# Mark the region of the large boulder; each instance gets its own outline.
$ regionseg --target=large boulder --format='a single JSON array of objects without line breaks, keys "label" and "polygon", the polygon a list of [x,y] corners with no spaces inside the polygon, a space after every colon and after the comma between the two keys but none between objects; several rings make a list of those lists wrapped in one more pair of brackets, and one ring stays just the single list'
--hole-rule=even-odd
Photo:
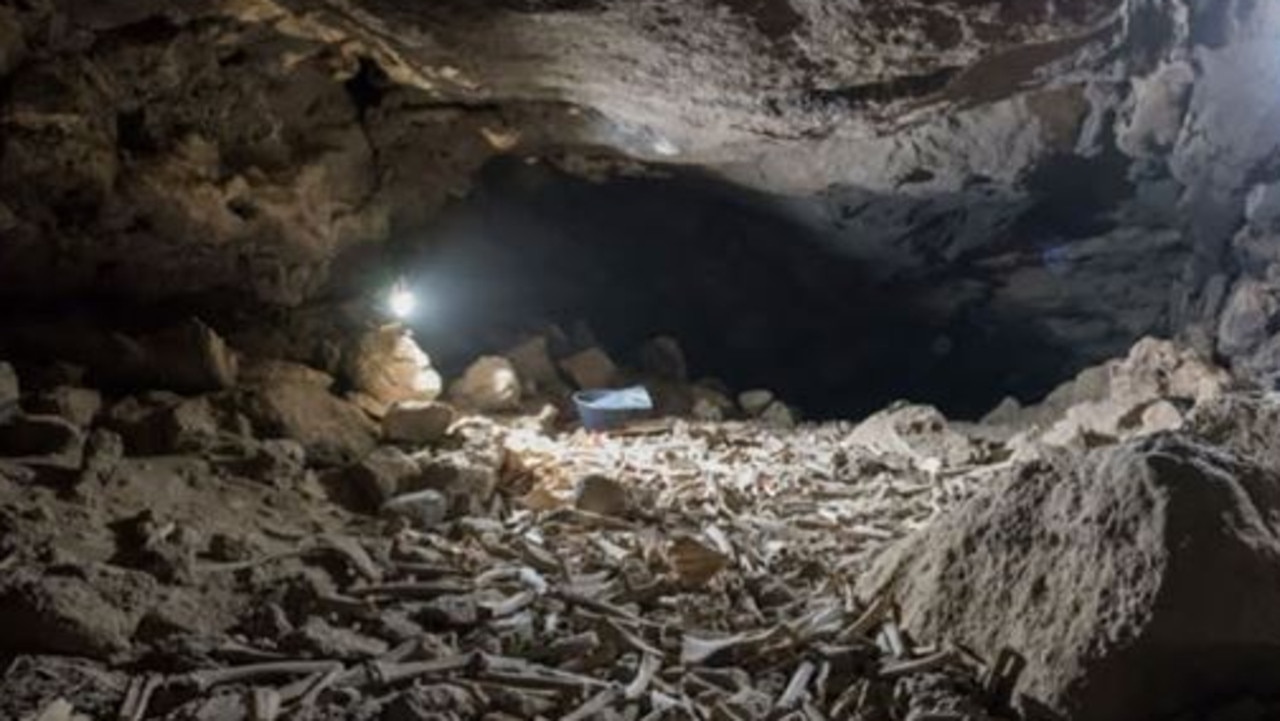
[{"label": "large boulder", "polygon": [[442,378],[432,367],[429,356],[418,346],[409,332],[398,326],[391,325],[378,328],[365,333],[357,342],[348,359],[347,371],[354,388],[384,408],[401,401],[433,401],[441,394]]},{"label": "large boulder", "polygon": [[294,439],[305,447],[309,463],[331,466],[347,464],[361,459],[377,446],[377,427],[359,407],[333,395],[326,384],[304,379],[282,379],[278,376],[276,381],[250,386],[243,390],[240,405],[243,412],[252,422],[259,436]]},{"label": "large boulder", "polygon": [[1160,717],[1218,696],[1273,690],[1280,682],[1280,480],[1276,474],[1176,435],[1166,434],[1105,447],[1084,455],[1062,451],[1020,467],[1004,481],[888,552],[863,580],[862,593],[886,589],[899,600],[903,624],[921,639],[961,641],[990,658],[1006,647],[1024,654],[1028,663],[1020,690],[1070,718],[1094,721],[1141,721]]}]

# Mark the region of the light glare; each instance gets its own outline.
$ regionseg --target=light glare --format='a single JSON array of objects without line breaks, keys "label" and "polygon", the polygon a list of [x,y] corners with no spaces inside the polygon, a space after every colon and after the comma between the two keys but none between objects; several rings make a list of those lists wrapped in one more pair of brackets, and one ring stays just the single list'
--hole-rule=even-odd
[{"label": "light glare", "polygon": [[414,294],[406,288],[398,287],[392,290],[389,300],[389,309],[394,316],[401,319],[407,318],[413,313],[417,306],[417,300]]}]

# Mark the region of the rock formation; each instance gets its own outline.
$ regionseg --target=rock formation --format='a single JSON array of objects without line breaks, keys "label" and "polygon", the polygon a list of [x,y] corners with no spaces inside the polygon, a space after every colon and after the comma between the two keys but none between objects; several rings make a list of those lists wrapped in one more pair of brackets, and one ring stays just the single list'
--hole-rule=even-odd
[{"label": "rock formation", "polygon": [[221,293],[242,302],[295,306],[326,291],[367,287],[387,240],[423,233],[446,199],[466,191],[480,165],[498,155],[536,159],[591,176],[665,165],[704,168],[729,181],[779,194],[833,245],[868,264],[878,279],[914,290],[941,321],[982,329],[1031,327],[1083,362],[1114,356],[1145,332],[1175,333],[1234,359],[1251,376],[1270,377],[1272,363],[1275,116],[1280,13],[1269,3],[1246,0],[1010,0],[878,6],[808,0],[701,0],[676,5],[598,0],[579,2],[348,2],[344,0],[204,0],[186,3],[43,1],[6,6],[0,14],[0,71],[6,78],[0,220],[0,280],[7,292],[36,296],[84,290],[147,299]]},{"label": "rock formation", "polygon": [[[192,0],[17,0],[0,8],[0,716],[28,721],[146,719],[427,718],[853,718],[868,721],[1087,719],[1262,719],[1276,717],[1280,471],[1280,116],[1280,4],[1269,0]],[[807,423],[781,379],[707,367],[706,341],[721,339],[736,362],[834,387],[832,408],[858,408],[857,391],[911,396],[863,419]],[[649,388],[659,417],[602,434],[576,428],[572,392],[633,384]],[[765,230],[712,239],[707,214],[642,204],[613,215],[640,178]],[[680,286],[657,310],[695,320],[678,328],[622,328],[650,296],[603,293],[624,279],[639,291]],[[537,229],[521,215],[480,223],[515,186],[558,205],[557,227]],[[390,324],[380,294],[427,270],[420,317]],[[975,424],[947,419],[946,401],[1012,397]],[[470,234],[483,268],[451,255]],[[622,191],[596,197],[564,192],[588,184]]]}]

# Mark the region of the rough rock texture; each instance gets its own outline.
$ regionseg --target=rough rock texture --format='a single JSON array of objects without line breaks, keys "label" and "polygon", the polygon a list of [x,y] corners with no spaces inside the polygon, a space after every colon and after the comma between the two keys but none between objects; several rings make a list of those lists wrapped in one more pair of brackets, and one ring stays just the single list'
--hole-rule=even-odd
[{"label": "rough rock texture", "polygon": [[1039,404],[1024,408],[1015,400],[1007,399],[982,420],[987,426],[1022,432],[1028,437],[1051,445],[1089,444],[1103,438],[1113,440],[1180,428],[1183,424],[1183,410],[1219,397],[1237,383],[1227,372],[1212,363],[1195,350],[1164,340],[1143,337],[1125,357],[1085,370],[1053,392]]},{"label": "rough rock texture", "polygon": [[392,325],[368,331],[360,337],[351,352],[347,365],[347,372],[356,390],[373,401],[376,406],[383,409],[401,401],[432,401],[440,394],[442,386],[441,376],[432,368],[430,358],[417,344],[407,330]]},{"label": "rough rock texture", "polygon": [[402,402],[391,407],[382,421],[382,428],[385,439],[393,442],[420,445],[437,443],[442,440],[457,417],[457,412],[451,405],[437,402],[424,403]]},{"label": "rough rock texture", "polygon": [[850,442],[873,450],[878,453],[906,456],[937,465],[963,465],[970,462],[981,454],[979,447],[969,438],[954,430],[943,415],[932,407],[901,404],[876,414],[859,424],[850,434]]},{"label": "rough rock texture", "polygon": [[148,394],[141,397],[133,396],[116,403],[107,412],[104,425],[121,436],[127,451],[134,455],[162,455],[198,451],[212,448],[216,445],[223,430],[234,430],[232,421],[207,397],[184,398],[169,394]]},{"label": "rough rock texture", "polygon": [[13,650],[40,648],[72,655],[107,658],[126,649],[157,590],[154,580],[143,573],[105,566],[91,566],[66,570],[39,579],[26,572],[7,577],[0,589],[0,602],[9,620],[0,633],[0,645]]},{"label": "rough rock texture", "polygon": [[1029,663],[1022,690],[1072,718],[1126,721],[1155,718],[1225,695],[1263,691],[1275,687],[1280,644],[1278,607],[1280,476],[1183,438],[1164,436],[1114,446],[1083,457],[1062,455],[1022,467],[953,515],[938,522],[882,560],[876,582],[886,584],[901,604],[904,624],[929,637],[953,637],[989,654],[1007,646],[1023,653]]},{"label": "rough rock texture", "polygon": [[396,0],[202,0],[188,3],[43,1],[4,7],[0,28],[0,70],[11,90],[3,100],[4,144],[0,164],[0,282],[8,292],[33,295],[80,290],[148,298],[219,292],[242,302],[297,305],[325,290],[366,285],[380,242],[417,235],[487,159],[500,154],[542,159],[587,175],[659,162],[704,167],[729,180],[789,196],[787,206],[883,280],[918,292],[937,322],[982,335],[1023,327],[1090,361],[1114,354],[1143,333],[1181,331],[1207,349],[1217,347],[1257,377],[1272,378],[1277,187],[1276,93],[1280,7],[1252,0],[1015,0],[886,5],[809,0],[653,2],[404,2]]},{"label": "rough rock texture", "polygon": [[[83,429],[58,416],[18,415],[0,427],[48,431],[50,441],[0,438],[0,446],[43,455],[0,459],[0,597],[0,649],[16,656],[0,676],[0,717],[26,719],[71,708],[90,718],[245,719],[305,686],[294,713],[319,718],[394,718],[402,712],[453,718],[636,718],[670,712],[671,698],[707,717],[760,718],[810,713],[833,719],[1041,719],[1007,707],[1017,673],[1004,644],[1033,661],[1023,687],[1082,718],[1144,719],[1176,710],[1192,721],[1273,717],[1275,708],[1280,508],[1274,438],[1280,423],[1280,395],[1220,388],[1216,369],[1173,347],[1144,340],[1103,379],[1073,387],[1080,404],[1150,395],[1174,408],[1185,429],[1153,438],[1100,437],[1089,444],[1055,447],[948,421],[930,407],[898,405],[858,426],[843,421],[778,428],[766,418],[712,424],[667,417],[606,434],[557,426],[544,414],[463,415],[429,448],[376,447],[340,468],[318,471],[313,429],[356,408],[332,395],[333,378],[302,366],[250,359],[236,389],[189,397],[155,390],[115,399]],[[280,391],[307,395],[292,423],[267,428],[257,406]],[[895,568],[904,614],[875,593]],[[83,458],[52,473],[66,440],[83,447]],[[945,642],[958,634],[979,656]],[[875,561],[896,543],[896,564]],[[253,432],[299,436],[265,441]]]},{"label": "rough rock texture", "polygon": [[243,409],[258,433],[266,437],[287,438],[300,442],[306,449],[309,462],[321,465],[339,465],[361,459],[376,446],[377,427],[358,407],[331,394],[325,386],[306,381],[294,381],[255,386],[243,391]]},{"label": "rough rock texture", "polygon": [[1270,471],[1280,473],[1280,446],[1274,441],[1280,434],[1280,395],[1248,396],[1233,394],[1215,398],[1200,404],[1187,417],[1187,428],[1198,437],[1217,447],[1221,447]]},{"label": "rough rock texture", "polygon": [[460,406],[482,412],[496,412],[516,410],[520,407],[522,387],[516,368],[510,360],[497,356],[486,356],[478,359],[468,366],[462,376],[449,388],[450,397]]},{"label": "rough rock texture", "polygon": [[357,463],[345,469],[341,477],[341,483],[351,491],[357,507],[370,511],[375,511],[408,488],[410,482],[421,474],[418,464],[404,452],[394,447],[380,447],[367,455]]}]

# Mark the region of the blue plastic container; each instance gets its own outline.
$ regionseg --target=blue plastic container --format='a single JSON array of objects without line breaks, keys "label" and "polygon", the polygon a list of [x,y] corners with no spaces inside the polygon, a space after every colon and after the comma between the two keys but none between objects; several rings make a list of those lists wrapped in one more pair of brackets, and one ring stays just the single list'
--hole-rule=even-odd
[{"label": "blue plastic container", "polygon": [[605,431],[619,428],[632,421],[646,418],[653,409],[653,401],[646,388],[641,385],[617,390],[599,389],[579,391],[572,396],[584,429],[595,431]]}]

